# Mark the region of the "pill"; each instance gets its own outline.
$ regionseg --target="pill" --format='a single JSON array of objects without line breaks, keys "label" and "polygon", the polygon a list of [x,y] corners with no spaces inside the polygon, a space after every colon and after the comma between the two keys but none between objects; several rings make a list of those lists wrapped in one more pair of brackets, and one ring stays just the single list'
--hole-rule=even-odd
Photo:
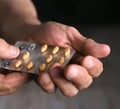
[{"label": "pill", "polygon": [[15,68],[19,68],[22,64],[22,61],[21,60],[17,60],[15,64]]},{"label": "pill", "polygon": [[30,42],[23,42],[19,41],[17,42],[16,42],[15,46],[18,46],[20,50],[20,53],[18,57],[17,58],[8,60],[9,59],[2,60],[4,59],[0,59],[0,67],[4,68],[8,70],[10,70],[24,72],[35,74],[38,74],[44,71],[47,72],[48,72],[52,64],[57,63],[61,64],[62,67],[66,67],[66,65],[67,65],[74,54],[75,52],[75,50],[71,48],[63,48],[59,46],[53,46],[45,44],[36,43]]},{"label": "pill", "polygon": [[50,55],[46,58],[46,63],[50,63],[52,61],[53,57],[54,56]]},{"label": "pill", "polygon": [[29,58],[30,56],[30,52],[26,51],[28,52],[25,52],[22,56],[23,60],[25,60]]},{"label": "pill", "polygon": [[65,60],[64,57],[62,57],[57,61],[61,64],[63,64]]},{"label": "pill", "polygon": [[65,57],[69,56],[71,51],[70,52],[70,48],[66,48],[65,50],[65,54],[64,52]]},{"label": "pill", "polygon": [[52,54],[56,54],[59,50],[59,47],[57,46],[53,48]]},{"label": "pill", "polygon": [[33,68],[33,62],[29,62],[26,66],[27,70],[31,70],[29,69]]},{"label": "pill", "polygon": [[39,67],[39,71],[44,71],[46,66],[45,64],[41,64]]},{"label": "pill", "polygon": [[47,44],[46,44],[42,46],[40,51],[42,52],[40,53],[44,53],[47,49],[48,48]]}]

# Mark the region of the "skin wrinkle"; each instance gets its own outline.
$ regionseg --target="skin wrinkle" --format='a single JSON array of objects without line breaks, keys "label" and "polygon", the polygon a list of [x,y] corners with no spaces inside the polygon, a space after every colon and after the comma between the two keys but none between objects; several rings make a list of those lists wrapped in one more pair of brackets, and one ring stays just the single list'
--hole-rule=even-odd
[{"label": "skin wrinkle", "polygon": [[12,87],[8,85],[2,85],[4,86],[0,87],[0,96],[8,95],[14,93],[19,89],[17,85],[17,87]]},{"label": "skin wrinkle", "polygon": [[[51,68],[50,72],[53,80],[59,87],[58,87],[60,91],[61,89],[62,94],[66,96],[70,96],[68,97],[76,95],[78,92],[77,88],[73,85],[73,83],[66,79],[63,79],[64,74],[62,72],[62,68],[58,65],[60,64],[56,64],[53,66],[54,68],[55,69]],[[72,90],[67,90],[70,89]]]},{"label": "skin wrinkle", "polygon": [[81,90],[88,88],[93,81],[92,77],[90,76],[89,76],[84,80],[84,82],[85,80],[84,85],[80,85],[80,87],[78,84],[78,89]]},{"label": "skin wrinkle", "polygon": [[77,95],[78,91],[77,87],[75,85],[72,89],[71,87],[72,86],[68,87],[67,86],[67,90],[66,88],[61,90],[62,89],[60,89],[63,95],[69,97],[71,97]]},{"label": "skin wrinkle", "polygon": [[[11,14],[6,14],[4,15],[6,16],[2,16],[2,29],[0,30],[2,34],[2,37],[8,42],[9,39],[14,42],[16,42],[16,40],[20,40],[29,41],[25,39],[31,36],[30,40],[40,42],[44,42],[48,44],[56,45],[64,47],[72,46],[73,47],[84,54],[83,58],[86,58],[86,55],[94,55],[94,51],[95,52],[97,53],[95,55],[99,56],[103,57],[106,53],[106,52],[101,56],[100,52],[101,49],[103,54],[104,51],[106,50],[103,50],[103,46],[101,46],[96,43],[93,43],[97,46],[95,50],[93,46],[93,48],[89,48],[89,44],[91,43],[88,44],[89,41],[85,41],[86,38],[80,34],[79,33],[74,27],[68,26],[60,23],[52,22],[41,23],[33,13],[35,10],[34,8],[28,7],[32,5],[34,7],[32,4],[31,0],[0,0],[0,4],[1,6],[3,2],[8,1],[10,2],[6,4],[14,7],[11,9],[9,9],[9,13],[11,12]],[[52,81],[57,88],[59,88],[63,95],[68,96],[74,96],[78,93],[75,93],[75,90],[77,90],[76,92],[80,89],[77,89],[77,85],[80,85],[85,80],[83,79],[87,78],[84,74],[83,78],[80,82],[81,77],[76,78],[79,80],[79,81],[75,80],[71,81],[71,80],[68,81],[65,76],[62,76],[58,74],[57,79],[49,73],[49,75],[52,79]],[[9,93],[13,93],[15,92],[22,86],[29,82],[32,78],[32,81],[34,77],[32,75],[31,79],[29,75],[23,76],[25,75],[17,75],[17,77],[16,78],[16,73],[13,74],[11,78],[10,72],[8,75],[4,75],[5,77],[6,82],[6,86],[11,92]],[[48,84],[47,86],[40,84],[40,76],[36,78],[35,83],[37,80],[37,82],[48,94],[50,91],[51,90],[55,90],[53,86],[53,89],[49,89],[51,88]],[[84,67],[87,71],[87,72],[82,71],[87,74],[89,73],[89,69],[87,69],[79,63],[79,62],[83,60],[80,59],[78,63],[78,70],[80,67]],[[19,2],[19,7],[20,8],[16,9],[18,5],[17,3]],[[88,81],[88,85],[91,84],[91,81]],[[73,63],[70,67],[72,68],[74,67]],[[87,87],[86,82],[84,87]],[[4,13],[8,12],[6,9]],[[10,80],[10,78],[15,80]],[[96,49],[99,48],[100,50],[98,50]],[[80,47],[84,47],[83,49]],[[78,55],[79,57],[82,55]],[[72,90],[71,91],[71,92],[68,91]],[[15,4],[13,5],[10,4]],[[88,50],[87,52],[85,51]],[[96,51],[99,51],[99,53],[98,52]],[[75,84],[72,83],[77,83]],[[1,7],[0,9],[1,11]]]},{"label": "skin wrinkle", "polygon": [[1,87],[0,90],[0,96],[3,95],[9,94],[10,92],[11,91],[7,88]]},{"label": "skin wrinkle", "polygon": [[[80,35],[80,34],[78,34],[76,35],[76,33],[73,32],[73,30],[77,31],[74,27],[71,26],[71,27],[67,27],[66,36],[67,36],[67,38],[69,40],[69,46],[72,46],[74,48],[79,51],[79,49],[78,46],[76,46],[78,44],[77,41],[79,40],[77,38],[76,39],[74,37],[76,36],[76,37],[78,37],[78,35]],[[71,43],[72,41],[73,43]],[[77,44],[76,44],[77,43]]]},{"label": "skin wrinkle", "polygon": [[[40,79],[38,80],[38,82],[36,81],[37,84],[40,85],[42,89],[44,90],[45,92],[48,92],[48,93],[55,93],[57,89],[57,87],[54,85],[54,83],[51,81],[51,78],[49,78],[50,80],[48,83],[44,82],[44,76],[48,75],[48,73],[47,72],[43,72],[42,74],[39,74]],[[43,75],[43,73],[45,73],[45,75]],[[43,81],[42,81],[43,80]],[[39,82],[39,83],[38,83]]]},{"label": "skin wrinkle", "polygon": [[[79,73],[78,73],[78,76],[76,76],[76,77],[72,78],[70,80],[72,80],[75,85],[79,90],[82,90],[86,88],[92,83],[92,77],[90,75],[88,75],[86,69],[85,69],[81,67],[82,69],[81,69],[81,72],[79,68]],[[67,69],[68,71],[67,72],[69,73],[69,70],[71,71],[72,69],[69,69],[69,68]],[[79,82],[77,82],[73,80],[78,80]],[[76,67],[77,68],[76,64],[74,67]],[[86,71],[84,72],[83,69]],[[67,76],[67,74],[65,76]],[[78,78],[80,79],[78,80]],[[74,71],[75,71],[75,70]],[[85,72],[86,72],[86,73]]]},{"label": "skin wrinkle", "polygon": [[[70,45],[69,41],[67,39],[67,35],[66,31],[67,33],[66,26],[64,25],[61,26],[60,24],[56,23],[54,24],[56,25],[51,25],[54,23],[52,21],[48,21],[46,24],[45,22],[43,26],[42,24],[40,28],[44,28],[44,31],[40,31],[40,33],[44,33],[42,32],[47,33],[49,30],[49,37],[47,37],[47,40],[49,40],[49,43],[47,44],[53,45],[57,45],[61,47],[68,47],[68,45]],[[42,39],[42,36],[40,42],[45,42],[46,44],[46,39],[45,41],[44,36]],[[55,36],[56,36],[56,40],[51,40],[51,37]],[[45,33],[45,38],[47,36]],[[64,36],[64,41],[63,39]],[[47,31],[46,29],[47,27]],[[59,44],[58,42],[59,40]]]},{"label": "skin wrinkle", "polygon": [[[0,85],[0,95],[6,95],[11,94],[15,92],[19,89],[20,86],[21,88],[21,82],[18,81],[18,82],[17,86],[15,82],[13,81],[16,81],[12,79],[15,79],[18,77],[16,75],[16,78],[11,79],[13,78],[8,78],[8,76],[1,75],[4,76],[4,79],[3,77],[2,78],[0,74],[1,79],[0,82],[1,80]],[[26,84],[29,80],[26,79]],[[25,82],[24,80],[23,82]],[[22,78],[21,77],[21,79],[22,79]],[[20,79],[20,81],[21,81],[21,80]],[[19,85],[19,83],[20,83],[20,84]]]},{"label": "skin wrinkle", "polygon": [[[97,77],[102,73],[103,69],[103,65],[98,59],[94,59],[90,56],[86,57],[86,59],[84,61],[86,62],[83,62],[83,65],[87,67],[86,65],[85,65],[88,60],[87,58],[89,58],[93,59],[94,63],[95,64],[91,67],[87,69],[89,69],[89,74],[93,77]],[[93,69],[95,70],[92,70]]]},{"label": "skin wrinkle", "polygon": [[10,88],[8,88],[5,82],[5,75],[3,79],[0,74],[1,79],[0,80],[0,96],[3,95],[9,94],[10,92]]},{"label": "skin wrinkle", "polygon": [[[100,76],[100,75],[103,71],[103,63],[99,64],[97,64],[98,66],[96,70],[96,73],[93,74],[93,77],[97,77]],[[99,72],[99,73],[98,74],[98,72]]]}]

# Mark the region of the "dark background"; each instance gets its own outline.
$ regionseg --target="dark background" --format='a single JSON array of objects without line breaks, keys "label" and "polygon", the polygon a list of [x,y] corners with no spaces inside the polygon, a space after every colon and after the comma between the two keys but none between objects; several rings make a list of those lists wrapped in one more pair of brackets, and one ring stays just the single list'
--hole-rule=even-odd
[{"label": "dark background", "polygon": [[120,7],[118,1],[114,0],[115,1],[107,0],[53,0],[34,0],[39,16],[39,17],[42,22],[47,21],[55,21],[75,26],[80,32],[80,33],[84,35],[92,38],[98,42],[106,43],[110,45],[111,49],[111,54],[107,57],[103,59],[102,60],[104,66],[104,70],[101,76],[97,78],[94,78],[93,84],[88,88],[85,90],[79,92],[77,96],[69,98],[70,97],[65,97],[58,91],[54,94],[48,94],[41,90],[36,84],[32,82],[28,84],[22,88],[16,93],[8,96],[2,97],[1,98],[0,105],[0,109],[120,109],[120,48],[119,50],[120,44],[120,17],[119,13]]},{"label": "dark background", "polygon": [[72,23],[106,23],[120,23],[120,8],[119,4],[117,0],[34,0],[34,2],[36,6],[39,16],[39,17],[41,20],[42,21],[46,21],[50,20],[59,22],[71,24]]}]

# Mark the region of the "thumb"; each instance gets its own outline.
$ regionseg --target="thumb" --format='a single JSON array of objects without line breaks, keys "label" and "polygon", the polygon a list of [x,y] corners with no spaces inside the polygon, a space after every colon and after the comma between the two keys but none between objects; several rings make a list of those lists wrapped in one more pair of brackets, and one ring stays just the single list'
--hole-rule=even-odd
[{"label": "thumb", "polygon": [[8,59],[17,57],[19,53],[19,49],[16,47],[9,44],[3,39],[0,38],[0,58],[4,59]]},{"label": "thumb", "polygon": [[91,55],[97,58],[101,58],[105,57],[109,55],[111,50],[110,49],[109,45],[95,42],[94,40],[87,38],[89,39],[86,39],[82,45],[82,50],[80,50],[86,54]]},{"label": "thumb", "polygon": [[108,56],[110,53],[110,47],[106,44],[104,44],[98,43],[91,39],[87,38],[82,35],[76,30],[74,29],[75,30],[70,32],[72,32],[72,35],[68,35],[69,37],[68,38],[70,42],[70,43],[72,46],[74,48],[78,51],[82,53],[84,55],[91,55],[97,58],[102,58]]}]

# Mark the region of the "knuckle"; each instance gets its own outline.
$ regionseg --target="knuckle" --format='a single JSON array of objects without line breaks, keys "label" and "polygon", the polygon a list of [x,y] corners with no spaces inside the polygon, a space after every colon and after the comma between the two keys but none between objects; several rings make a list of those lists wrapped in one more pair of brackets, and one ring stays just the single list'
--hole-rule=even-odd
[{"label": "knuckle", "polygon": [[0,52],[4,52],[6,48],[7,49],[9,50],[9,45],[4,39],[0,38]]},{"label": "knuckle", "polygon": [[67,90],[63,92],[63,95],[68,97],[72,97],[77,95],[78,93],[78,89],[74,88],[74,89]]},{"label": "knuckle", "polygon": [[55,93],[57,91],[54,89],[49,89],[45,90],[45,89],[43,90],[49,94]]},{"label": "knuckle", "polygon": [[54,88],[48,88],[41,86],[43,87],[41,87],[44,92],[51,94],[56,92],[56,89]]},{"label": "knuckle", "polygon": [[9,86],[4,86],[0,87],[0,95],[6,95],[14,93],[16,91],[14,87],[13,89],[13,86],[11,86],[7,85]]},{"label": "knuckle", "polygon": [[0,37],[0,42],[5,42],[5,40],[1,38]]},{"label": "knuckle", "polygon": [[75,28],[72,26],[68,26],[66,27],[67,29],[66,28],[67,32],[66,30],[68,36],[72,37],[75,32],[77,31],[76,28]]},{"label": "knuckle", "polygon": [[39,75],[39,80],[38,85],[47,93],[54,93],[56,90],[56,88],[54,84],[49,77],[49,75],[47,74],[43,74]]},{"label": "knuckle", "polygon": [[[85,66],[90,74],[92,75],[90,76],[97,77],[103,72],[103,63],[98,59],[91,56],[86,56],[86,57],[83,61],[83,66]],[[88,65],[87,67],[88,63],[87,64],[88,60],[92,60],[93,63],[92,66],[88,67]],[[89,66],[91,63],[92,62],[89,62]]]},{"label": "knuckle", "polygon": [[71,26],[69,26],[68,29],[68,31],[77,31],[77,29],[75,27]]},{"label": "knuckle", "polygon": [[42,84],[42,88],[45,92],[50,93],[55,93],[56,91],[56,89],[53,84],[48,84],[50,85],[44,86]]},{"label": "knuckle", "polygon": [[6,88],[9,92],[10,93],[14,92],[14,88],[15,89],[13,85],[8,85]]},{"label": "knuckle", "polygon": [[103,71],[103,63],[101,61],[101,64],[100,62],[98,66],[96,66],[96,71],[93,76],[96,77],[100,76],[100,75]]},{"label": "knuckle", "polygon": [[89,86],[90,85],[82,85],[77,88],[80,90],[87,89]]},{"label": "knuckle", "polygon": [[5,95],[10,93],[10,90],[9,89],[4,87],[5,88],[1,87],[3,88],[0,88],[0,95]]},{"label": "knuckle", "polygon": [[87,81],[86,82],[86,83],[79,85],[78,88],[80,90],[86,89],[92,84],[93,80],[92,78]]},{"label": "knuckle", "polygon": [[5,40],[1,38],[0,39],[0,46],[5,46],[6,44]]},{"label": "knuckle", "polygon": [[103,71],[103,63],[101,61],[100,68],[100,73],[104,72]]}]

